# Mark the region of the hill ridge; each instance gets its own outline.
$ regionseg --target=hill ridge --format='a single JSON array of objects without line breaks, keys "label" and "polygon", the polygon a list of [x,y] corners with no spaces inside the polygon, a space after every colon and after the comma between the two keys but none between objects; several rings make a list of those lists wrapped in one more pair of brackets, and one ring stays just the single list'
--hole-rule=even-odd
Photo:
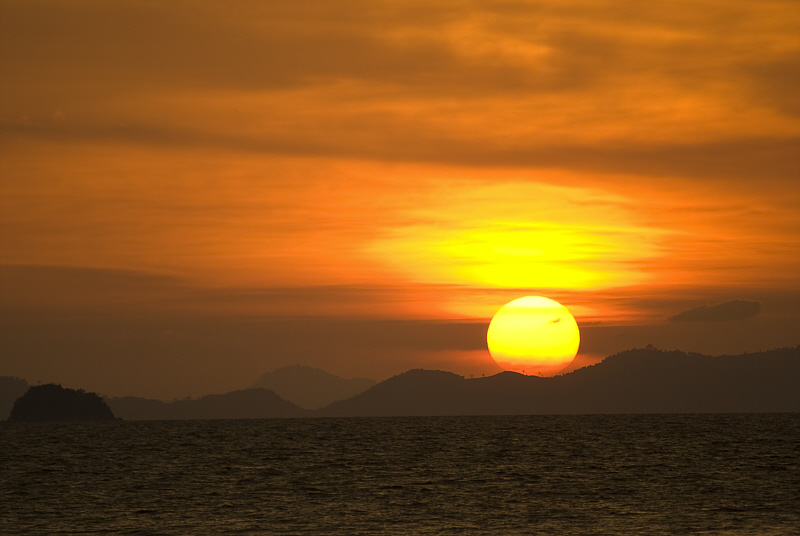
[{"label": "hill ridge", "polygon": [[715,356],[649,347],[627,350],[607,357],[602,362],[553,377],[528,376],[506,371],[489,377],[469,378],[447,371],[412,369],[391,377],[353,396],[314,410],[302,408],[269,389],[253,388],[205,396],[198,399],[167,402],[137,397],[117,397],[105,399],[115,415],[124,419],[286,418],[317,417],[600,413],[675,413],[800,412],[800,350],[799,346],[743,354]]}]

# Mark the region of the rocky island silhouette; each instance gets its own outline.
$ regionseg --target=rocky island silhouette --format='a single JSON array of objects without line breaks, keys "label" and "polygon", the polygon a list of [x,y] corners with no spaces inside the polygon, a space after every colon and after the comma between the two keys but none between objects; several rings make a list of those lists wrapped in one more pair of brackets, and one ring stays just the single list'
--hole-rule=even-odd
[{"label": "rocky island silhouette", "polygon": [[115,419],[113,412],[102,398],[95,393],[86,392],[81,389],[77,390],[62,387],[56,384],[46,384],[32,387],[14,403],[8,420],[12,422],[82,421],[106,421]]}]

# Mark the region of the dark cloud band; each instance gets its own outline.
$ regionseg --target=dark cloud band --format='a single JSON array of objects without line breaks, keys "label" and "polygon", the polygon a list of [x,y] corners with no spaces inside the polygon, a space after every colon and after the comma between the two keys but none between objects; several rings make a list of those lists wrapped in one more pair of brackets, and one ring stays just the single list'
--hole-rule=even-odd
[{"label": "dark cloud band", "polygon": [[739,299],[725,302],[720,304],[700,306],[680,313],[670,318],[671,322],[714,322],[740,320],[751,318],[755,316],[761,312],[762,306],[760,302],[752,300],[745,300]]}]

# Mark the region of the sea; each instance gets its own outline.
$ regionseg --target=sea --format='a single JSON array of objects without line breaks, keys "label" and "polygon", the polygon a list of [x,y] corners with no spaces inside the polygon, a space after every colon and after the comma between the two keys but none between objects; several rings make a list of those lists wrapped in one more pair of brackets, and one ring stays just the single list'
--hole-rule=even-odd
[{"label": "sea", "polygon": [[114,534],[121,535],[647,535],[697,534],[766,536],[800,534],[800,414],[580,415],[170,421],[119,421],[99,423],[0,423],[0,535]]}]

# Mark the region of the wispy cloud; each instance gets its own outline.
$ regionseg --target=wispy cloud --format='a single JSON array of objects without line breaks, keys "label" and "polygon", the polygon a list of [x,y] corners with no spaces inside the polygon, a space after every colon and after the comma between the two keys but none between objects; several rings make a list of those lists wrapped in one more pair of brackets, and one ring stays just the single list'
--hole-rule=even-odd
[{"label": "wispy cloud", "polygon": [[[426,2],[356,2],[335,11],[320,3],[283,5],[279,2],[198,3],[186,11],[179,2],[110,4],[12,1],[4,5],[2,74],[4,81],[2,117],[6,134],[142,144],[212,147],[267,153],[484,165],[553,166],[661,176],[670,175],[787,178],[795,173],[800,122],[792,77],[800,58],[795,36],[800,23],[792,2],[705,2],[638,5],[634,2],[570,3],[451,2],[433,8]],[[56,109],[66,120],[52,121]]]},{"label": "wispy cloud", "polygon": [[757,301],[737,299],[718,304],[701,306],[684,311],[670,318],[671,322],[722,322],[727,321],[742,320],[754,317],[760,313],[762,309],[761,303]]}]

